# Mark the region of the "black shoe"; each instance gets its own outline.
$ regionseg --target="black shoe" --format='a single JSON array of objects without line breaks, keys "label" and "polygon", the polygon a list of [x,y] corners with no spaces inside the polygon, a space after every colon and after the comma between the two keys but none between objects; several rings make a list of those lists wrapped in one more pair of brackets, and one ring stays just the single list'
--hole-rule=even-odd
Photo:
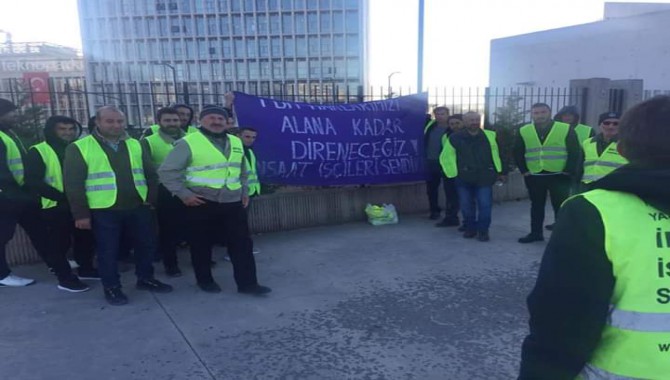
[{"label": "black shoe", "polygon": [[446,219],[434,225],[437,227],[455,227],[460,225],[459,221],[457,220],[446,220]]},{"label": "black shoe", "polygon": [[528,235],[519,239],[518,238],[518,242],[523,244],[530,243],[538,241],[544,241],[544,240],[543,236],[534,235],[532,234],[528,234]]},{"label": "black shoe", "polygon": [[261,295],[269,293],[273,290],[272,289],[268,287],[257,284],[255,285],[238,289],[238,293],[257,295]]},{"label": "black shoe", "polygon": [[61,290],[73,293],[77,293],[84,292],[90,290],[89,286],[82,282],[80,280],[77,276],[73,276],[65,280],[60,280],[58,285],[58,289]]},{"label": "black shoe", "polygon": [[545,228],[547,230],[552,231],[554,227],[555,223],[551,223],[553,224],[546,225]]},{"label": "black shoe", "polygon": [[463,237],[467,239],[475,238],[473,237],[477,236],[477,234],[475,231],[467,231],[463,233]]},{"label": "black shoe", "polygon": [[488,242],[490,239],[488,232],[479,232],[477,236],[477,240],[481,242]]},{"label": "black shoe", "polygon": [[436,220],[440,218],[440,213],[438,212],[431,212],[429,218],[431,220]]},{"label": "black shoe", "polygon": [[138,280],[135,287],[139,290],[146,290],[151,291],[157,293],[169,293],[173,291],[173,287],[169,285],[163,283],[155,279],[144,279],[142,280]]},{"label": "black shoe", "polygon": [[461,225],[458,229],[459,232],[464,232],[466,231],[466,227],[463,225]]},{"label": "black shoe", "polygon": [[216,282],[212,281],[213,282],[205,283],[199,283],[197,284],[199,288],[205,292],[210,293],[219,293],[223,290],[221,288]]},{"label": "black shoe", "polygon": [[101,279],[97,269],[91,268],[92,269],[79,268],[77,271],[77,275],[80,280],[99,280]]},{"label": "black shoe", "polygon": [[173,277],[173,278],[182,276],[182,272],[178,266],[173,266],[175,267],[167,267],[165,268],[165,272],[168,277]]},{"label": "black shoe", "polygon": [[116,287],[114,288],[108,288],[104,289],[105,298],[110,305],[118,306],[127,304],[128,300],[127,296],[123,293],[120,287]]}]

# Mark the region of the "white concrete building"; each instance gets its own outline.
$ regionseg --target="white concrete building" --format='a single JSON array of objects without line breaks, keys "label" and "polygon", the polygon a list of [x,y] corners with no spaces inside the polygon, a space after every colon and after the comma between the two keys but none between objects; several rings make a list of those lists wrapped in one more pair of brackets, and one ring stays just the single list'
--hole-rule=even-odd
[{"label": "white concrete building", "polygon": [[555,87],[568,87],[570,80],[586,78],[608,78],[620,80],[643,79],[645,89],[659,89],[670,90],[670,71],[667,66],[670,61],[670,44],[667,39],[670,34],[670,4],[636,3],[605,3],[604,20],[597,22],[498,39],[491,40],[490,69],[489,83],[491,87],[510,86]]}]

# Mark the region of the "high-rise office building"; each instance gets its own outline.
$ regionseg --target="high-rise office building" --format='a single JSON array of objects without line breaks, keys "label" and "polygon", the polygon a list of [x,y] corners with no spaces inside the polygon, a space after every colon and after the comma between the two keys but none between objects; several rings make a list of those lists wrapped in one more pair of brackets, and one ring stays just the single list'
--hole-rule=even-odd
[{"label": "high-rise office building", "polygon": [[231,89],[259,95],[283,97],[321,95],[356,96],[367,81],[368,0],[78,0],[87,79],[89,90],[102,93],[94,103],[107,102],[106,98],[129,92],[140,92],[139,96],[123,95],[121,101],[142,113],[147,101],[162,103],[174,100],[176,86],[179,97],[188,94],[190,103],[220,102],[220,95]]}]

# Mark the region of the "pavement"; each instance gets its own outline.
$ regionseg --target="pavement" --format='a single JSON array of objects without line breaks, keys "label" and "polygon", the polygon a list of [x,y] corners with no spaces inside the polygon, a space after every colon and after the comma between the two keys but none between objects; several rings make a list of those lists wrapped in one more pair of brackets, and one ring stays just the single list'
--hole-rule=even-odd
[{"label": "pavement", "polygon": [[255,244],[262,252],[256,256],[260,282],[275,290],[267,297],[236,294],[230,263],[222,260],[223,250],[216,253],[215,277],[225,291],[214,295],[197,290],[186,251],[180,257],[185,276],[177,279],[166,279],[159,264],[156,277],[176,287],[172,294],[154,294],[134,289],[134,276],[129,272],[121,275],[131,304],[119,307],[107,306],[99,283],[91,281],[92,291],[73,295],[56,289],[56,284],[43,265],[14,267],[15,274],[35,277],[40,282],[27,288],[0,288],[0,358],[0,373],[6,378],[21,380],[62,379],[225,380],[278,379],[286,380],[395,379],[513,379],[517,374],[521,343],[528,330],[525,298],[533,285],[545,243],[520,244],[515,241],[529,231],[529,203],[522,201],[494,205],[490,243],[464,239],[454,228],[437,228],[423,215],[401,215],[398,225],[374,227],[361,222],[255,236]]}]

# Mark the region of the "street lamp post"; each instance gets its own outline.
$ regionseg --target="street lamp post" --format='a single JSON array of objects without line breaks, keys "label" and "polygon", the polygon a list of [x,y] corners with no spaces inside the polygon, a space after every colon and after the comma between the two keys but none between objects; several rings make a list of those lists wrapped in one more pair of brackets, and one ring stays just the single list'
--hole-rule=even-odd
[{"label": "street lamp post", "polygon": [[390,99],[393,95],[391,84],[391,79],[393,76],[393,75],[401,73],[402,72],[396,71],[391,73],[388,76],[388,98]]},{"label": "street lamp post", "polygon": [[171,64],[163,62],[155,64],[160,65],[169,68],[172,72],[173,83],[174,93],[174,104],[178,103],[177,94],[177,88],[176,71],[175,67]]}]

